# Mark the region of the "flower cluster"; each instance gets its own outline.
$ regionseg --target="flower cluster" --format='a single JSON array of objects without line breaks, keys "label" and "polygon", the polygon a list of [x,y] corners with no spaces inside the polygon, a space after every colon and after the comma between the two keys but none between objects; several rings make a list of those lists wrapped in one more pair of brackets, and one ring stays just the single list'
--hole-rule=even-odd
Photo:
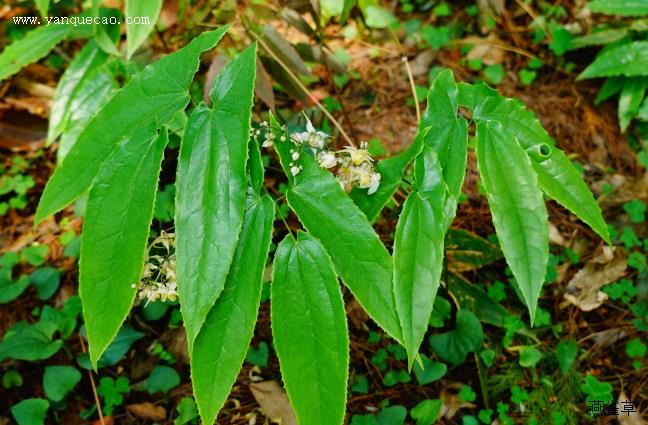
[{"label": "flower cluster", "polygon": [[348,146],[337,153],[342,155],[338,161],[340,165],[338,169],[337,177],[340,183],[345,190],[349,190],[354,184],[363,189],[367,189],[369,195],[375,193],[379,186],[381,179],[381,174],[375,171],[374,166],[374,161],[369,154],[366,142],[362,142],[360,148]]},{"label": "flower cluster", "polygon": [[[321,168],[332,169],[337,167],[336,176],[342,188],[347,192],[354,186],[364,189],[368,189],[367,194],[373,194],[377,190],[381,180],[381,174],[375,171],[375,162],[369,153],[367,143],[362,141],[360,148],[349,146],[337,151],[330,149],[328,142],[330,138],[326,133],[316,129],[307,117],[306,131],[289,134],[289,139],[296,147],[290,151],[292,161],[289,165],[291,174],[295,177],[304,168],[298,163],[303,149],[310,149]],[[252,136],[261,136],[263,130],[264,137],[262,147],[272,147],[277,137],[283,142],[287,140],[286,136],[287,132],[284,126],[278,133],[270,130],[267,122],[263,121],[260,129],[252,129]]]},{"label": "flower cluster", "polygon": [[[141,280],[137,286],[138,292],[138,299],[142,300],[146,299],[147,303],[153,301],[175,301],[178,295],[177,290],[175,245],[175,234],[163,231],[152,243],[149,248]],[[152,255],[153,252],[161,252],[163,255]]]}]

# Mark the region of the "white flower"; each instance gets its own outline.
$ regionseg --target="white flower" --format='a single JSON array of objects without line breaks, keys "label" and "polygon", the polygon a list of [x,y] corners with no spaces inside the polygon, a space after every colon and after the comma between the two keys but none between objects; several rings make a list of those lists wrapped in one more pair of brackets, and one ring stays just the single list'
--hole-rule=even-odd
[{"label": "white flower", "polygon": [[291,156],[293,160],[294,161],[298,160],[300,156],[299,152],[293,151],[295,152],[292,152]]},{"label": "white flower", "polygon": [[293,165],[290,169],[291,174],[294,176],[296,176],[301,170],[301,168],[295,165]]},{"label": "white flower", "polygon": [[295,144],[300,145],[306,145],[310,146],[314,148],[321,149],[325,147],[328,136],[327,134],[321,131],[316,130],[313,125],[310,119],[306,118],[307,122],[305,132],[295,133],[291,134],[291,138]]},{"label": "white flower", "polygon": [[379,186],[381,179],[381,174],[377,172],[374,172],[371,176],[371,184],[368,189],[367,193],[370,195],[376,192]]},{"label": "white flower", "polygon": [[264,140],[262,144],[262,147],[266,147],[265,148],[273,146],[274,144],[275,135],[270,131],[266,131]]},{"label": "white flower", "polygon": [[318,162],[322,168],[331,168],[337,165],[337,160],[335,154],[329,151],[323,151],[323,152],[318,153],[316,158]]}]

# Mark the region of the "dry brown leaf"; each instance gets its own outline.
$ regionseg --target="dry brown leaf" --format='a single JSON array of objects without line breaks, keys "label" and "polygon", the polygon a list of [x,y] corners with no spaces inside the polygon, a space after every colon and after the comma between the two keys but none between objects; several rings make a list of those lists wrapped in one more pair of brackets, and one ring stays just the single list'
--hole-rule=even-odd
[{"label": "dry brown leaf", "polygon": [[[623,391],[619,395],[619,397],[617,401],[617,405],[619,408],[618,422],[622,425],[644,425],[648,424],[648,421],[644,420],[639,414],[636,407],[630,400]],[[624,405],[627,406],[627,403],[631,403],[633,412],[629,412],[625,413],[623,411]]]},{"label": "dry brown leaf", "polygon": [[429,49],[423,51],[416,56],[414,60],[410,61],[410,68],[411,72],[414,77],[420,76],[428,74],[430,67],[436,58],[436,51]]},{"label": "dry brown leaf", "polygon": [[369,320],[369,317],[365,311],[359,303],[354,298],[346,304],[346,311],[353,328],[358,329],[363,329],[364,324]]},{"label": "dry brown leaf", "polygon": [[485,38],[473,36],[467,37],[462,40],[462,43],[474,45],[466,55],[467,60],[481,59],[484,65],[495,65],[503,62],[505,55],[505,50],[501,47],[497,47],[503,45],[502,41],[493,34],[491,34]]},{"label": "dry brown leaf", "polygon": [[555,224],[549,222],[549,242],[552,244],[562,246],[567,246],[567,242],[558,229]]},{"label": "dry brown leaf", "polygon": [[633,179],[618,175],[611,176],[609,180],[596,183],[601,185],[605,183],[610,185],[615,189],[611,193],[601,196],[599,202],[603,210],[620,205],[635,199],[644,199],[648,198],[648,173],[644,173],[643,176]]},{"label": "dry brown leaf", "polygon": [[626,330],[622,328],[611,328],[591,334],[588,338],[591,337],[595,344],[592,347],[592,351],[600,350],[606,347],[611,346],[617,342],[627,337],[628,334]]},{"label": "dry brown leaf", "polygon": [[93,425],[112,425],[114,424],[114,420],[112,416],[103,416],[103,422],[99,419],[93,422]]},{"label": "dry brown leaf", "polygon": [[605,246],[600,254],[588,261],[582,269],[577,272],[567,285],[567,292],[564,296],[566,300],[575,305],[584,311],[590,311],[600,306],[607,298],[607,294],[601,291],[600,288],[619,279],[626,274],[627,263],[625,253],[620,249]]},{"label": "dry brown leaf", "polygon": [[206,80],[203,92],[203,96],[204,100],[207,105],[211,105],[211,99],[209,95],[214,81],[216,77],[224,67],[228,64],[229,60],[228,56],[222,53],[219,53],[213,57],[210,63],[210,65],[206,74]]},{"label": "dry brown leaf", "polygon": [[160,337],[160,341],[180,364],[189,364],[189,357],[186,332],[183,327],[178,327],[180,328],[173,329],[166,332]]},{"label": "dry brown leaf", "polygon": [[259,58],[257,58],[256,63],[255,93],[271,110],[275,111],[275,98],[271,79]]},{"label": "dry brown leaf", "polygon": [[440,416],[450,419],[462,408],[476,408],[476,405],[468,402],[462,402],[459,398],[457,391],[464,385],[460,383],[452,383],[441,390],[440,397],[442,404],[440,412]]},{"label": "dry brown leaf", "polygon": [[143,402],[145,403],[131,404],[126,406],[127,410],[132,414],[138,417],[143,419],[157,422],[162,421],[166,419],[166,410],[161,406],[157,406],[152,403],[148,402]]},{"label": "dry brown leaf", "polygon": [[254,397],[267,417],[275,421],[279,421],[283,425],[297,425],[297,421],[293,410],[286,394],[282,387],[275,381],[266,381],[250,384],[249,387]]}]

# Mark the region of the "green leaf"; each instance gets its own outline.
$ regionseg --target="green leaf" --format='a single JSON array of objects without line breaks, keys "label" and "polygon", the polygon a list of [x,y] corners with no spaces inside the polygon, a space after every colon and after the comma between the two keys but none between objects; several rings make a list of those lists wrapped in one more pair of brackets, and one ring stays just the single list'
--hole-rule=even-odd
[{"label": "green leaf", "polygon": [[[453,273],[449,273],[446,284],[448,290],[461,308],[466,309],[474,313],[478,319],[482,322],[505,328],[509,322],[517,317],[492,298],[487,293],[477,286],[467,281],[460,276]],[[529,331],[525,326],[518,331],[522,334],[528,335]]]},{"label": "green leaf", "polygon": [[57,160],[60,164],[72,148],[81,133],[85,127],[94,116],[108,101],[112,97],[119,87],[113,72],[105,66],[100,66],[89,73],[88,79],[81,82],[74,94],[69,107],[69,114],[61,135],[57,152]]},{"label": "green leaf", "polygon": [[618,107],[618,113],[619,125],[622,132],[625,132],[632,119],[636,116],[640,108],[648,83],[648,79],[644,77],[633,77],[625,79],[619,96]]},{"label": "green leaf", "polygon": [[21,261],[26,262],[33,266],[41,266],[45,261],[49,251],[48,245],[41,245],[36,243],[32,245],[22,249],[21,254]]},{"label": "green leaf", "polygon": [[266,342],[262,341],[258,343],[258,348],[251,346],[249,347],[245,357],[246,361],[251,364],[255,366],[262,367],[267,367],[268,363],[269,353],[269,348]]},{"label": "green leaf", "polygon": [[133,54],[137,49],[146,39],[155,26],[161,9],[162,0],[126,0],[125,12],[126,16],[127,55],[127,59],[130,59]]},{"label": "green leaf", "polygon": [[34,1],[39,12],[44,19],[48,16],[48,12],[50,5],[50,0],[36,0]]},{"label": "green leaf", "polygon": [[[92,21],[95,22],[90,26],[92,31],[94,40],[103,51],[111,55],[119,57],[122,55],[116,44],[120,38],[121,30],[120,32],[121,24],[110,24],[110,20],[106,23],[100,23]],[[121,22],[122,16],[119,10],[112,8],[98,8],[92,11],[93,18],[108,18],[117,19],[118,22]]]},{"label": "green leaf", "polygon": [[442,378],[447,372],[447,367],[444,363],[432,361],[426,355],[421,355],[421,366],[418,362],[414,364],[414,371],[418,385],[426,385],[432,382],[434,382]]},{"label": "green leaf", "polygon": [[604,405],[611,403],[614,399],[612,392],[613,388],[610,383],[600,381],[594,376],[589,373],[585,378],[585,382],[581,386],[581,390],[587,395],[586,402],[591,405],[594,402],[601,403]]},{"label": "green leaf", "polygon": [[634,357],[641,358],[645,356],[648,349],[646,345],[638,338],[634,338],[628,342],[625,348],[626,354],[630,357]]},{"label": "green leaf", "polygon": [[271,309],[273,338],[286,390],[299,422],[303,424],[340,425],[344,422],[349,360],[349,341],[344,304],[333,266],[322,244],[315,237],[300,231],[296,241],[290,234],[279,244],[275,256],[271,289]]},{"label": "green leaf", "polygon": [[159,392],[164,393],[174,388],[180,384],[180,377],[175,369],[162,365],[158,365],[152,371],[146,382],[146,388],[148,393],[153,394]]},{"label": "green leaf", "polygon": [[[134,342],[144,337],[145,334],[134,329],[128,326],[123,326],[119,331],[108,347],[101,356],[97,364],[97,368],[115,365],[124,357]],[[78,362],[81,367],[88,369],[93,368],[90,363],[88,354],[86,353],[78,358]]]},{"label": "green leaf", "polygon": [[261,297],[262,278],[270,246],[274,216],[274,206],[272,201],[267,195],[259,199],[254,197],[249,198],[239,239],[223,292],[209,312],[204,325],[195,340],[191,359],[193,391],[204,423],[214,423],[217,413],[224,404],[246,356],[253,332]]},{"label": "green leaf", "polygon": [[130,386],[128,378],[121,376],[115,380],[109,377],[103,377],[101,378],[97,387],[97,393],[103,398],[104,404],[104,414],[111,415],[115,406],[121,405],[123,401],[123,394],[126,394],[130,392]]},{"label": "green leaf", "polygon": [[177,111],[184,109],[189,101],[188,88],[198,67],[200,53],[214,47],[230,27],[226,26],[217,30],[204,33],[194,39],[185,47],[148,66],[132,78],[124,88],[117,92],[91,120],[81,133],[63,162],[56,170],[47,185],[39,203],[35,219],[36,225],[46,217],[62,209],[87,189],[92,183],[103,163],[123,140],[127,140],[142,127],[152,126],[158,128],[171,119]]},{"label": "green leaf", "polygon": [[182,314],[188,338],[189,352],[193,350],[193,343],[209,311],[222,291],[234,253],[243,220],[247,183],[246,168],[253,92],[254,88],[256,45],[252,45],[236,57],[223,69],[214,82],[210,95],[213,105],[211,109],[200,104],[189,117],[181,145],[178,169],[176,208],[176,245],[178,288]]},{"label": "green leaf", "polygon": [[444,204],[443,210],[445,215],[445,229],[449,228],[454,218],[466,171],[467,151],[467,120],[458,117],[458,87],[450,70],[444,70],[437,75],[433,81],[427,95],[428,105],[419,125],[419,131],[423,130],[423,143],[436,153],[443,175],[443,180],[447,186],[448,196],[436,201]]},{"label": "green leaf", "polygon": [[593,46],[607,45],[618,41],[626,37],[629,31],[628,28],[613,28],[611,29],[606,29],[599,31],[593,32],[589,34],[574,38],[569,46],[570,50],[575,49]]},{"label": "green leaf", "polygon": [[408,354],[408,366],[411,368],[428,327],[433,304],[439,284],[442,268],[444,252],[445,218],[442,210],[446,192],[446,187],[439,162],[435,153],[430,147],[426,146],[416,161],[416,178],[418,191],[410,194],[405,203],[397,225],[394,241],[394,295],[402,331],[404,345]]},{"label": "green leaf", "polygon": [[591,12],[620,16],[643,16],[648,14],[648,3],[644,0],[592,0],[587,3],[587,6]]},{"label": "green leaf", "polygon": [[539,350],[532,346],[523,346],[519,352],[519,362],[520,366],[527,368],[534,367],[540,361],[543,356]]},{"label": "green leaf", "polygon": [[[548,256],[548,219],[545,205],[536,175],[531,166],[531,161],[517,142],[501,132],[501,125],[496,123],[477,123],[477,154],[480,176],[486,191],[496,231],[504,254],[527,305],[532,323],[535,316],[535,311],[547,268]],[[510,184],[511,176],[515,176],[515,185]]]},{"label": "green leaf", "polygon": [[411,160],[418,155],[422,147],[422,138],[419,131],[416,138],[408,148],[396,156],[379,161],[376,165],[375,169],[381,176],[380,184],[376,192],[371,195],[367,194],[367,190],[355,187],[350,191],[349,195],[354,202],[362,211],[366,216],[370,222],[375,221],[386,204],[400,186],[404,172]]},{"label": "green leaf", "polygon": [[43,25],[31,31],[22,38],[6,47],[0,54],[0,81],[12,76],[25,66],[39,60],[47,55],[55,46],[70,34],[70,25]]},{"label": "green leaf", "polygon": [[[648,121],[648,98],[646,98],[646,99],[641,106],[638,112],[636,117],[640,120],[646,122],[644,121]],[[645,155],[644,151],[639,153],[639,155],[641,159],[641,155]]]},{"label": "green leaf", "polygon": [[616,46],[601,52],[591,64],[578,76],[577,80],[602,77],[619,76],[644,76],[648,75],[648,41],[634,41],[636,42],[627,43]]},{"label": "green leaf", "polygon": [[411,410],[410,414],[412,418],[416,420],[416,425],[431,425],[436,423],[438,417],[443,404],[441,399],[429,399],[429,400],[425,400],[419,403]]},{"label": "green leaf", "polygon": [[427,96],[427,108],[419,124],[420,128],[429,128],[424,137],[424,143],[435,151],[439,160],[445,182],[451,195],[456,198],[460,195],[466,170],[467,152],[467,124],[466,120],[457,116],[458,110],[458,88],[451,70],[444,70],[438,74],[432,83]]},{"label": "green leaf", "polygon": [[352,9],[355,5],[356,4],[356,0],[344,0],[344,6],[340,16],[339,21],[340,25],[344,25],[349,16],[350,13]]},{"label": "green leaf", "polygon": [[184,425],[188,423],[193,423],[192,421],[198,418],[199,414],[197,406],[195,401],[190,397],[185,397],[180,400],[177,406],[178,417],[174,420],[173,425]]},{"label": "green leaf", "polygon": [[70,117],[72,101],[78,96],[79,90],[83,87],[83,83],[91,79],[90,74],[106,62],[108,55],[101,50],[94,41],[89,41],[86,45],[73,59],[64,73],[59,80],[50,113],[47,141],[51,142],[63,132]]},{"label": "green leaf", "polygon": [[59,287],[61,278],[61,274],[59,270],[51,267],[44,267],[36,270],[29,276],[30,283],[37,289],[37,295],[40,300],[46,300],[55,294]]},{"label": "green leaf", "polygon": [[455,326],[453,330],[441,334],[431,335],[429,339],[430,345],[436,354],[444,361],[456,364],[463,363],[467,354],[471,352],[476,352],[482,344],[483,338],[483,332],[481,324],[475,315],[469,311],[464,309],[457,310]]},{"label": "green leaf", "polygon": [[320,9],[322,17],[326,22],[332,17],[338,16],[343,12],[345,5],[345,0],[319,0]]},{"label": "green leaf", "polygon": [[69,392],[71,392],[81,379],[81,374],[76,368],[69,366],[46,366],[43,379],[43,388],[48,399],[54,402],[61,402]]},{"label": "green leaf", "polygon": [[594,103],[597,105],[619,92],[623,86],[626,77],[611,77],[606,79],[602,86],[601,86]]},{"label": "green leaf", "polygon": [[381,29],[389,27],[392,23],[396,22],[396,19],[390,11],[382,7],[377,4],[371,4],[364,7],[360,6],[365,17],[365,21],[366,25],[370,28]]},{"label": "green leaf", "polygon": [[400,405],[396,405],[388,407],[382,409],[377,418],[378,425],[404,425],[407,414],[407,410],[404,406]]},{"label": "green leaf", "polygon": [[32,325],[26,325],[17,329],[8,331],[1,343],[0,341],[0,361],[9,358],[20,360],[33,361],[46,359],[57,353],[63,344],[63,340],[52,340],[52,336],[57,329],[56,325],[50,322],[42,321]]},{"label": "green leaf", "polygon": [[83,313],[86,324],[91,364],[96,368],[97,361],[118,332],[133,303],[142,272],[158,180],[164,149],[169,140],[165,128],[158,137],[150,123],[121,141],[119,146],[102,165],[89,192],[83,227],[79,273],[80,280],[79,292],[83,305]]},{"label": "green leaf", "polygon": [[447,263],[450,270],[457,272],[475,270],[490,264],[502,258],[503,255],[498,246],[470,232],[462,229],[452,228],[447,231],[445,244]]},{"label": "green leaf", "polygon": [[9,370],[3,374],[2,379],[2,386],[6,389],[10,389],[13,387],[19,387],[23,385],[23,377],[18,371],[14,370]]},{"label": "green leaf", "polygon": [[[401,331],[396,311],[393,290],[393,270],[392,259],[364,214],[343,191],[334,176],[329,172],[320,168],[314,159],[306,154],[302,154],[299,160],[304,169],[294,177],[290,176],[291,185],[286,194],[289,206],[295,212],[306,229],[321,242],[331,257],[337,271],[356,298],[372,319],[397,341],[401,341]],[[285,171],[289,175],[290,151],[292,143],[280,142],[275,144]]]},{"label": "green leaf", "polygon": [[11,407],[11,413],[18,425],[44,425],[46,414],[49,407],[49,403],[47,400],[36,398],[29,399],[26,399]]},{"label": "green leaf", "polygon": [[508,139],[516,138],[525,150],[540,148],[549,150],[550,154],[531,157],[531,163],[537,175],[538,182],[543,191],[586,223],[606,241],[610,243],[608,229],[597,203],[582,178],[580,173],[562,151],[555,146],[553,141],[532,112],[528,111],[519,100],[504,98],[496,91],[485,85],[469,85],[461,83],[459,87],[460,104],[472,109],[474,121],[492,121],[501,123],[500,132],[506,134]]},{"label": "green leaf", "polygon": [[29,285],[30,282],[28,276],[23,276],[14,282],[12,278],[10,270],[0,270],[0,304],[11,302],[21,295]]},{"label": "green leaf", "polygon": [[556,352],[560,369],[565,374],[567,373],[575,360],[576,359],[578,347],[576,341],[560,341],[557,347]]}]

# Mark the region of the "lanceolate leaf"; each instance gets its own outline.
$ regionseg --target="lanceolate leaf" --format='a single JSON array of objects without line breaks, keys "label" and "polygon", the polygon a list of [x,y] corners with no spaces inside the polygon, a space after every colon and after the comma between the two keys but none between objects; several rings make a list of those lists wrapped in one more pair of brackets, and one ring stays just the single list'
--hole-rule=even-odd
[{"label": "lanceolate leaf", "polygon": [[626,16],[639,16],[648,15],[648,3],[644,0],[594,0],[587,3],[589,10],[595,13],[600,13],[609,15]]},{"label": "lanceolate leaf", "polygon": [[[548,258],[548,219],[543,197],[529,159],[516,140],[500,130],[501,126],[495,123],[477,123],[477,153],[480,176],[486,190],[495,228],[504,254],[527,305],[532,323],[534,318],[538,299],[544,280]],[[515,179],[515,184],[511,184],[512,175]]]},{"label": "lanceolate leaf", "polygon": [[648,75],[648,41],[638,41],[630,43],[623,44],[600,53],[596,58],[578,77],[578,79],[584,79],[602,77],[618,76],[622,75],[627,76],[644,76]]},{"label": "lanceolate leaf", "polygon": [[48,141],[51,142],[63,132],[70,113],[70,106],[83,81],[87,80],[90,73],[105,62],[108,56],[98,47],[94,41],[89,41],[86,45],[74,58],[60,80],[57,87],[49,118]]},{"label": "lanceolate leaf", "polygon": [[81,82],[76,90],[69,106],[69,114],[65,123],[57,151],[57,159],[60,164],[74,144],[83,130],[90,120],[109,100],[119,87],[114,75],[113,71],[106,66],[101,66],[91,71],[87,79]]},{"label": "lanceolate leaf", "polygon": [[465,105],[472,110],[474,120],[478,122],[492,121],[502,123],[499,131],[508,135],[507,139],[516,138],[524,149],[534,149],[534,147],[542,147],[549,150],[549,155],[531,159],[532,166],[536,173],[538,181],[542,190],[585,222],[605,240],[609,243],[609,233],[599,207],[584,181],[580,173],[573,165],[561,150],[554,146],[554,143],[535,116],[524,108],[519,100],[503,98],[494,90],[485,85],[475,85],[459,84],[460,104]]},{"label": "lanceolate leaf", "polygon": [[80,292],[89,345],[90,360],[95,368],[98,360],[119,330],[133,303],[142,271],[158,180],[164,148],[169,140],[165,128],[158,137],[152,123],[135,132],[123,140],[101,167],[89,193],[82,234],[80,264]]},{"label": "lanceolate leaf", "polygon": [[208,313],[221,292],[234,254],[243,219],[247,182],[246,170],[252,101],[254,87],[256,46],[254,45],[237,55],[223,70],[214,82],[210,95],[213,105],[211,109],[203,105],[198,106],[189,118],[182,141],[178,168],[176,214],[176,245],[178,288],[185,327],[187,331],[190,354],[194,340]]},{"label": "lanceolate leaf", "polygon": [[152,124],[159,127],[168,121],[178,111],[185,108],[189,101],[188,88],[198,67],[200,53],[213,48],[229,28],[225,27],[218,30],[204,33],[197,37],[184,48],[163,58],[147,67],[130,80],[128,84],[113,96],[88,124],[61,165],[57,168],[47,185],[41,198],[34,222],[39,223],[46,217],[62,209],[90,186],[101,165],[120,142],[128,138],[141,127]]},{"label": "lanceolate leaf", "polygon": [[333,266],[329,257],[321,243],[311,235],[300,232],[295,240],[290,234],[279,244],[275,257],[271,290],[271,310],[273,338],[287,392],[300,424],[341,425],[344,419],[349,360],[349,343],[344,304]]},{"label": "lanceolate leaf", "polygon": [[640,108],[642,100],[644,99],[645,90],[648,85],[648,77],[633,77],[625,79],[619,96],[618,111],[619,126],[624,133],[632,119],[636,116]]},{"label": "lanceolate leaf", "polygon": [[130,58],[137,49],[146,39],[154,27],[161,9],[162,0],[126,0],[126,16],[127,20],[126,24],[127,42],[127,58]]},{"label": "lanceolate leaf", "polygon": [[443,206],[447,190],[438,160],[433,150],[426,146],[416,161],[417,169],[422,168],[424,172],[417,172],[416,177],[419,191],[411,193],[405,203],[397,225],[394,243],[394,290],[397,310],[403,334],[403,341],[408,354],[410,368],[426,332],[438,286],[442,268],[445,225]]},{"label": "lanceolate leaf", "polygon": [[36,5],[42,17],[44,18],[48,16],[48,12],[50,4],[50,0],[35,0]]},{"label": "lanceolate leaf", "polygon": [[586,47],[607,45],[620,40],[628,36],[629,31],[628,28],[615,28],[595,32],[582,36],[573,39],[569,48],[569,50],[578,49]]},{"label": "lanceolate leaf", "polygon": [[195,340],[191,359],[192,379],[195,398],[204,424],[213,424],[217,414],[225,402],[245,358],[252,336],[261,297],[262,277],[268,254],[271,239],[274,208],[272,200],[268,197],[248,196],[247,207],[239,240],[223,291],[210,311],[201,330]]},{"label": "lanceolate leaf", "polygon": [[[392,277],[393,271],[392,259],[364,214],[343,191],[338,182],[329,171],[321,169],[312,157],[304,153],[299,160],[304,169],[291,180],[291,186],[287,192],[287,201],[306,229],[322,243],[331,257],[339,275],[373,320],[398,341],[401,341],[401,332],[395,308]],[[291,142],[275,143],[284,169],[289,173]]]},{"label": "lanceolate leaf", "polygon": [[19,40],[6,47],[0,54],[0,81],[18,72],[21,68],[46,56],[56,45],[67,37],[70,32],[70,25],[43,25],[38,28],[30,32]]},{"label": "lanceolate leaf", "polygon": [[[461,309],[465,309],[472,312],[481,322],[500,327],[506,327],[512,320],[519,319],[509,311],[493,299],[482,289],[466,280],[461,276],[450,272],[447,277],[446,288]],[[517,333],[529,336],[532,335],[530,330],[525,326],[517,330]]]},{"label": "lanceolate leaf", "polygon": [[455,215],[458,199],[461,192],[466,170],[467,152],[467,120],[458,117],[458,87],[450,70],[446,70],[440,73],[433,82],[427,96],[428,105],[425,113],[421,121],[420,126],[427,129],[424,138],[425,145],[431,147],[437,156],[449,194],[444,201],[445,227],[449,228]]}]

